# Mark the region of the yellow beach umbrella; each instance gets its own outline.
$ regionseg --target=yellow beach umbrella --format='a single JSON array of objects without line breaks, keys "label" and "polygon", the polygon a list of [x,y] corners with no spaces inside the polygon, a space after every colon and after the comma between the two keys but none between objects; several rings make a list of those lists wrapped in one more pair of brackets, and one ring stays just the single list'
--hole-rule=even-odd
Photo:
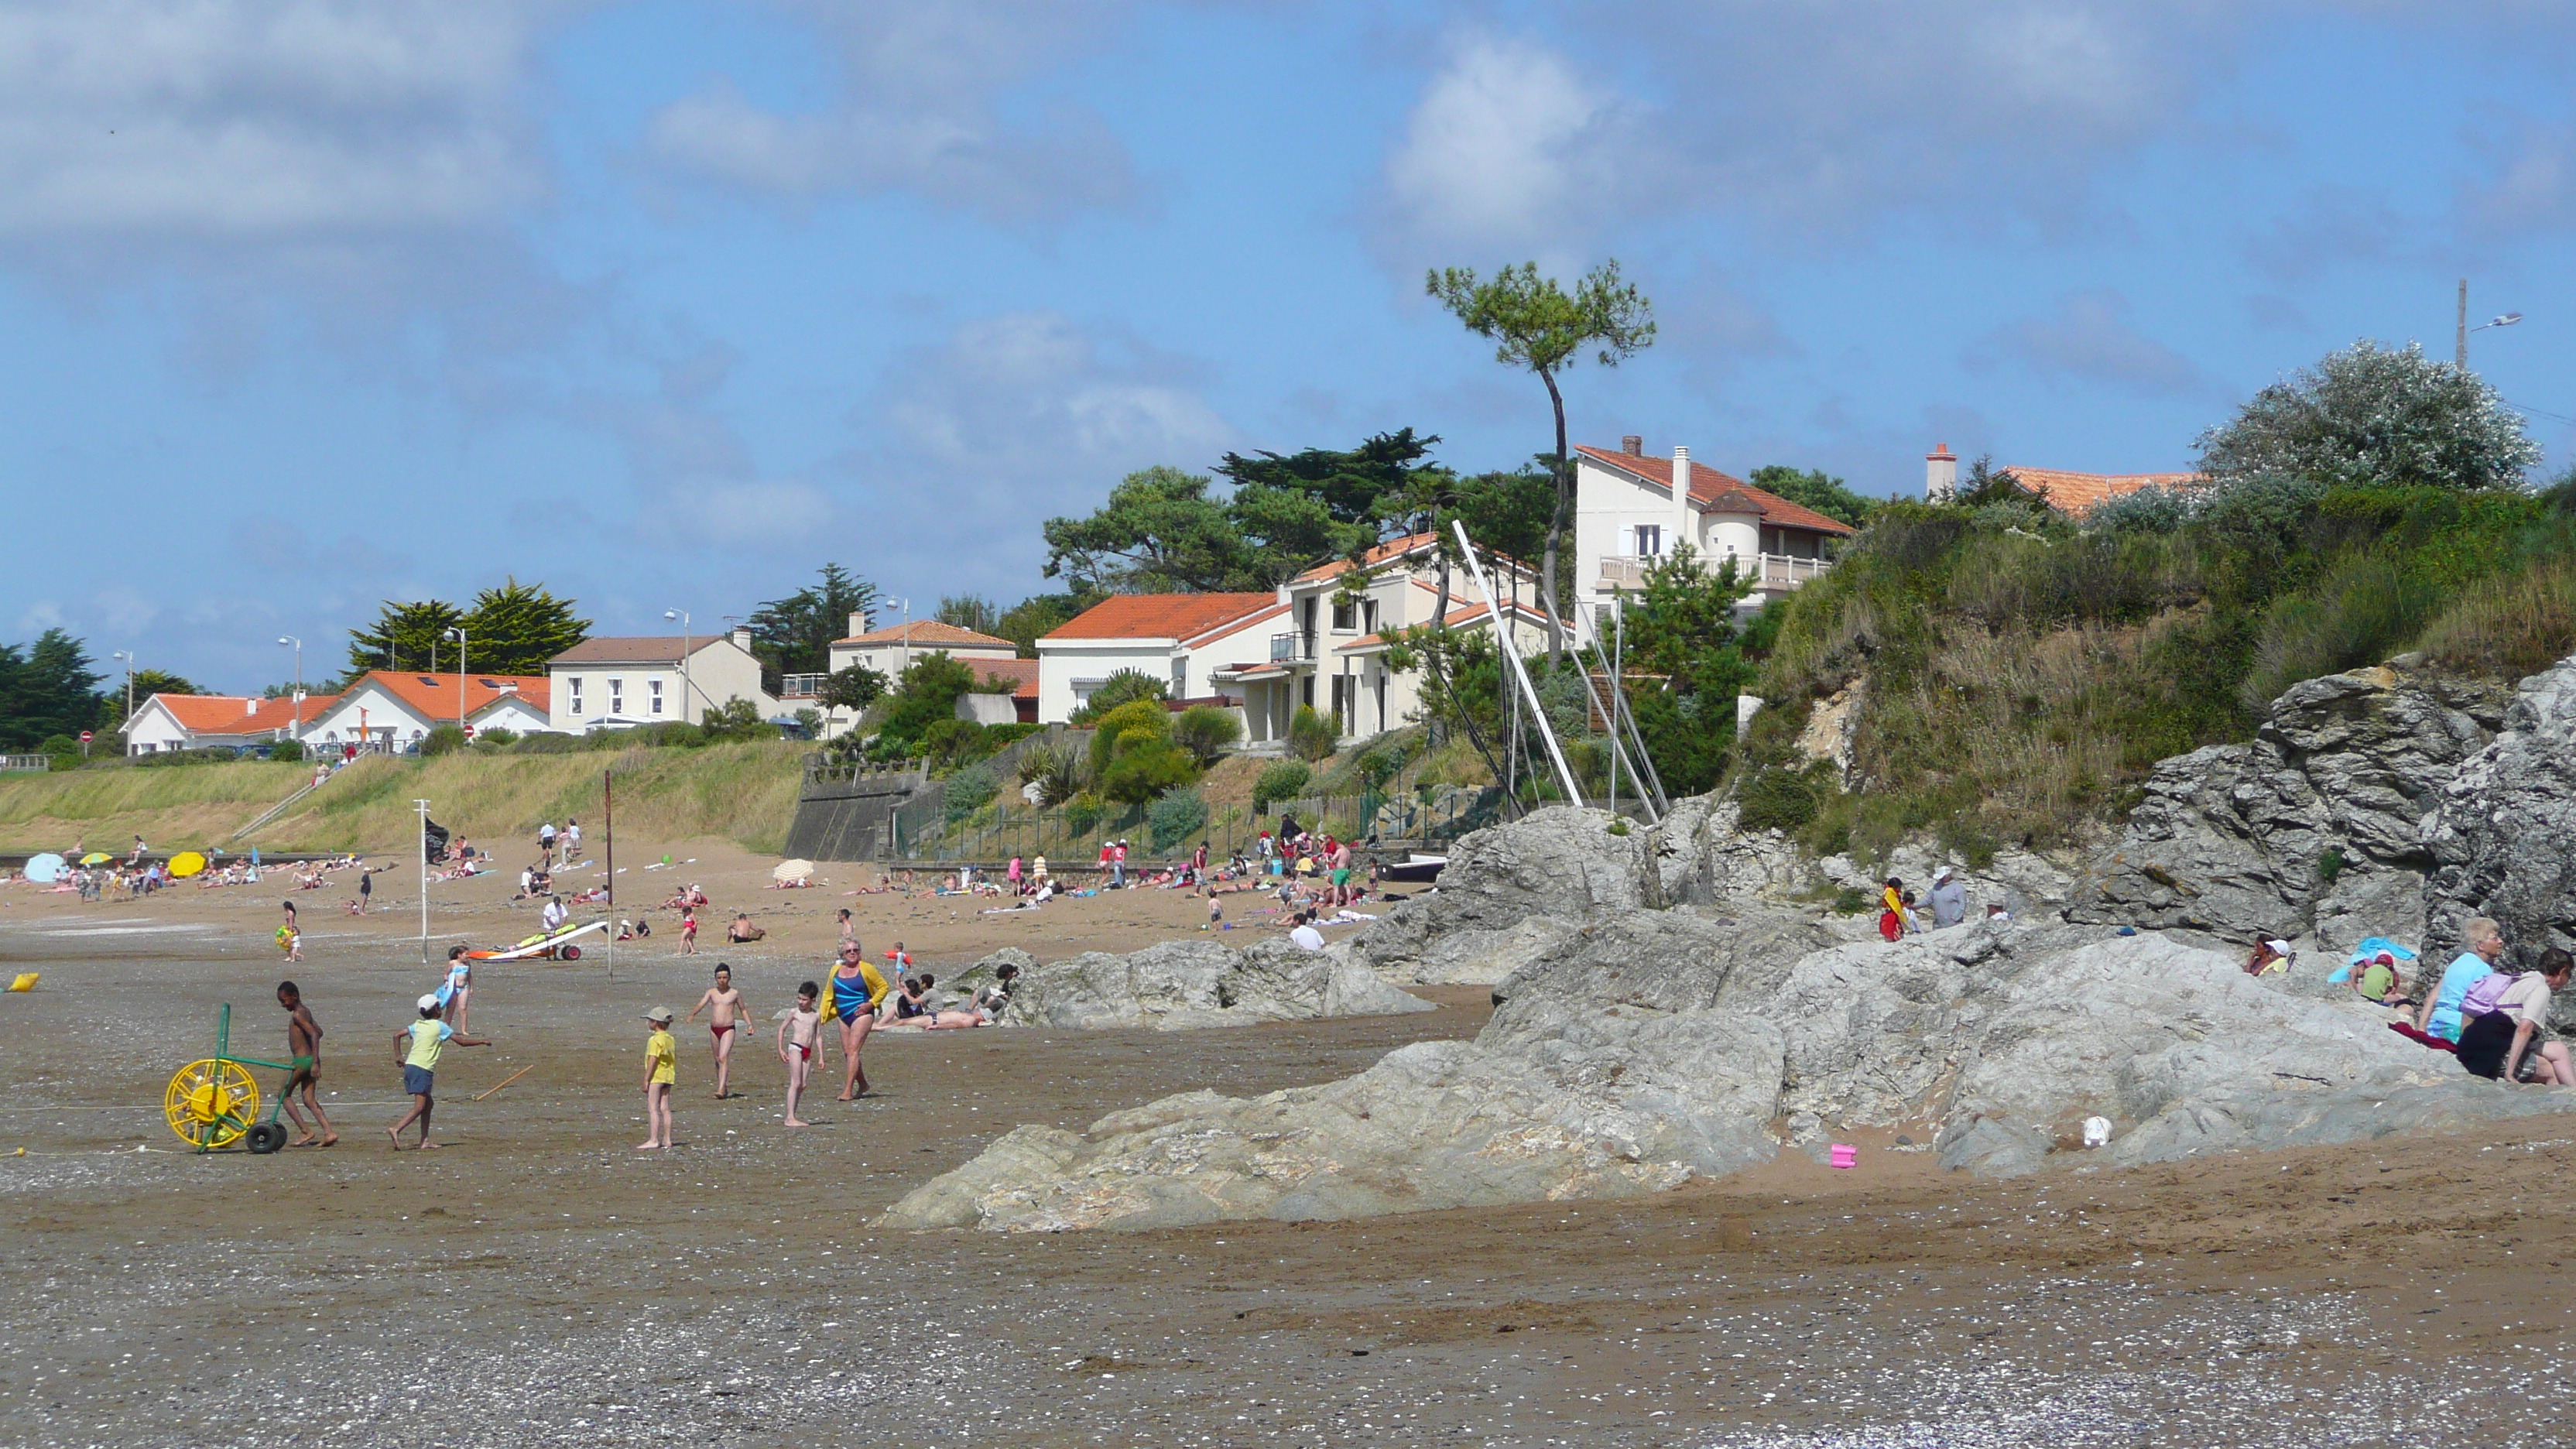
[{"label": "yellow beach umbrella", "polygon": [[113,857],[103,852],[92,852],[82,857],[80,864],[85,865],[94,865],[110,861]]},{"label": "yellow beach umbrella", "polygon": [[202,872],[208,864],[207,858],[198,852],[188,851],[175,855],[169,863],[169,874],[175,878],[188,878]]}]

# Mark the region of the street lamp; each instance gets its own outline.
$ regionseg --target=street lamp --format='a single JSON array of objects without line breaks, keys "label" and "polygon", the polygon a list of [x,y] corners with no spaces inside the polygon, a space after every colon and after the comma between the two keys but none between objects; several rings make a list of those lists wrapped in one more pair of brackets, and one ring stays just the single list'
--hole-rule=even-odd
[{"label": "street lamp", "polygon": [[301,665],[301,649],[303,641],[296,636],[281,636],[277,641],[280,645],[293,647],[295,660],[295,687],[290,703],[290,739],[300,740],[300,725],[301,707],[304,696]]},{"label": "street lamp", "polygon": [[453,627],[444,632],[458,643],[459,693],[459,710],[458,721],[461,734],[465,728],[467,713],[466,678],[467,648],[467,632],[461,627]]},{"label": "street lamp", "polygon": [[690,668],[690,633],[691,617],[687,611],[674,608],[666,610],[663,617],[667,620],[677,620],[683,624],[683,649],[679,661],[683,676],[683,691],[681,717],[683,721],[687,721],[690,695],[694,692]]},{"label": "street lamp", "polygon": [[[125,729],[130,730],[133,707],[133,684],[135,657],[131,651],[115,651],[111,657],[125,662],[126,670],[125,706],[123,724]],[[131,753],[131,743],[129,738],[127,753]]]},{"label": "street lamp", "polygon": [[903,622],[900,636],[901,642],[902,663],[899,669],[908,669],[910,661],[909,650],[910,633],[909,600],[908,595],[885,601],[897,604],[902,612]]},{"label": "street lamp", "polygon": [[2455,348],[2455,364],[2465,371],[2468,364],[2468,338],[2471,332],[2491,328],[2512,326],[2523,320],[2523,315],[2517,312],[2505,313],[2473,328],[2468,323],[2468,280],[2464,277],[2458,282],[2457,301],[2457,326]]}]

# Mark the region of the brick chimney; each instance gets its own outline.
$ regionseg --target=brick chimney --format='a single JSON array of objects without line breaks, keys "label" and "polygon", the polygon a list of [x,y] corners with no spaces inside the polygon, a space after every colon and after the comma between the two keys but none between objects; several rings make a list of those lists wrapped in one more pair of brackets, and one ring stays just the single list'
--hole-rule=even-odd
[{"label": "brick chimney", "polygon": [[1678,445],[1673,449],[1672,466],[1672,488],[1675,517],[1672,537],[1666,546],[1667,557],[1683,543],[1691,543],[1696,550],[1698,544],[1693,526],[1694,517],[1689,498],[1692,476],[1689,449]]},{"label": "brick chimney", "polygon": [[1624,435],[1621,440],[1621,451],[1627,456],[1643,456],[1642,437],[1638,435]]},{"label": "brick chimney", "polygon": [[1957,459],[1944,442],[1937,444],[1935,449],[1926,455],[1926,501],[1945,502],[1955,499],[1957,478]]}]

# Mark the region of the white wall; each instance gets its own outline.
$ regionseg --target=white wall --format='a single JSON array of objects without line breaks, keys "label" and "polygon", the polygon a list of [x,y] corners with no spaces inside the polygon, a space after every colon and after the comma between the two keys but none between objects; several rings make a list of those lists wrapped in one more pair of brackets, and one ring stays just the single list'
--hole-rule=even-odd
[{"label": "white wall", "polygon": [[1040,664],[1038,722],[1056,724],[1065,723],[1093,688],[1122,669],[1134,669],[1169,684],[1172,658],[1179,641],[1168,637],[1157,639],[1104,639],[1040,640],[1037,646]]},{"label": "white wall", "polygon": [[720,637],[696,645],[685,672],[674,662],[553,663],[550,667],[549,723],[540,727],[568,733],[582,733],[615,719],[625,723],[700,722],[708,711],[736,699],[750,699],[764,720],[781,713],[780,703],[761,689],[759,660],[727,639]]},{"label": "white wall", "polygon": [[[298,733],[306,743],[339,744],[360,742],[360,724],[363,711],[365,737],[402,746],[419,738],[438,721],[425,719],[408,705],[370,680],[344,693],[332,707],[320,713]],[[443,718],[452,723],[452,714]]]},{"label": "white wall", "polygon": [[[830,672],[838,672],[854,664],[863,664],[893,679],[898,677],[908,663],[906,647],[899,641],[864,645],[835,644],[830,648],[828,661]],[[908,651],[910,661],[935,652],[944,652],[961,661],[970,662],[986,659],[1009,659],[1017,657],[1016,649],[1009,646],[965,646],[917,642]]]}]

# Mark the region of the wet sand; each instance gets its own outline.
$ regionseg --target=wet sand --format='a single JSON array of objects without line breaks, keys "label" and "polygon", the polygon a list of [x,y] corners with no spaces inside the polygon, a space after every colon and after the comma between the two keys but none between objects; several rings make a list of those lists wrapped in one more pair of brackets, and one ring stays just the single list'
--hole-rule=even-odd
[{"label": "wet sand", "polygon": [[[324,1086],[345,1140],[333,1150],[189,1155],[158,1121],[169,1073],[209,1050],[217,1004],[234,1004],[237,1051],[283,1055],[270,891],[82,908],[14,893],[0,914],[0,967],[45,973],[37,992],[0,996],[0,1421],[11,1444],[589,1444],[2546,1445],[2576,1439],[2564,1350],[2576,1122],[2521,1121],[2445,1142],[2396,1141],[2111,1174],[2071,1166],[2007,1184],[1961,1180],[1887,1138],[1863,1138],[1862,1167],[1838,1174],[1794,1155],[1751,1175],[1646,1200],[1138,1234],[879,1236],[867,1225],[885,1205],[1022,1121],[1071,1126],[1179,1090],[1261,1091],[1349,1074],[1404,1041],[1473,1034],[1487,1010],[1478,989],[1425,990],[1443,1009],[1411,1016],[1171,1034],[998,1031],[880,1035],[866,1054],[879,1097],[818,1107],[817,1128],[786,1132],[766,1021],[796,979],[819,974],[838,888],[777,910],[788,945],[683,958],[621,949],[613,984],[601,959],[484,968],[471,1026],[494,1046],[451,1050],[440,1071],[439,1152],[390,1152],[382,1131],[402,1111],[391,1038],[433,976],[383,916],[360,923],[306,906],[310,961],[292,969],[327,1028]],[[865,896],[871,950],[889,930],[938,964],[1013,942],[1041,955],[1163,938],[1205,912],[1178,895],[1136,892],[993,925],[920,902]],[[737,1099],[711,1101],[706,1029],[683,1027],[677,1151],[639,1154],[642,1008],[692,1005],[717,954],[737,962],[761,1035],[737,1051]],[[462,929],[515,924],[505,904],[452,904]]]}]

